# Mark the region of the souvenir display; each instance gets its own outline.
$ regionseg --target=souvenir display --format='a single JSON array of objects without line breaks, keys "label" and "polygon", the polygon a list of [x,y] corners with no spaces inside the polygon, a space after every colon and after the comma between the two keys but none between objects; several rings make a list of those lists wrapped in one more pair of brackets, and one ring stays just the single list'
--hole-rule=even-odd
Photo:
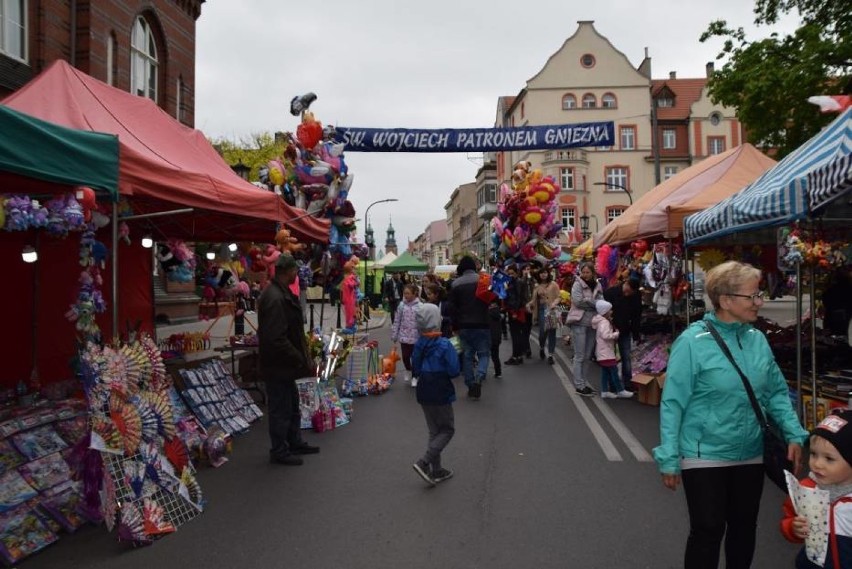
[{"label": "souvenir display", "polygon": [[37,490],[42,491],[46,490],[67,481],[71,478],[71,473],[68,465],[60,453],[57,452],[29,462],[19,467],[18,471],[31,486]]},{"label": "souvenir display", "polygon": [[21,454],[28,460],[33,460],[65,449],[68,445],[50,424],[33,429],[17,433],[11,437],[12,442]]},{"label": "souvenir display", "polygon": [[14,564],[57,540],[58,536],[48,528],[34,510],[26,505],[14,510],[0,513],[0,555],[10,564]]},{"label": "souvenir display", "polygon": [[12,509],[24,502],[37,496],[37,492],[22,476],[18,471],[12,470],[0,476],[0,512],[4,512]]},{"label": "souvenir display", "polygon": [[67,531],[72,533],[87,523],[87,519],[81,514],[81,498],[78,492],[72,487],[68,487],[60,493],[43,499],[41,505],[50,515],[55,520]]},{"label": "souvenir display", "polygon": [[25,460],[9,441],[0,439],[0,475],[15,468]]},{"label": "souvenir display", "polygon": [[249,394],[237,385],[224,363],[217,359],[203,364],[195,369],[181,369],[180,373],[184,386],[182,393],[184,400],[206,428],[218,426],[230,435],[246,431],[251,423],[259,419],[263,414]]}]

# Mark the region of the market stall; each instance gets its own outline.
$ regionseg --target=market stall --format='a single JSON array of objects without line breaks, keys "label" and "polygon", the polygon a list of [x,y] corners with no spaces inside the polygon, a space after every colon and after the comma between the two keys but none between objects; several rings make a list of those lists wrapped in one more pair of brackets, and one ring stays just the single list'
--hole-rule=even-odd
[{"label": "market stall", "polygon": [[[816,301],[819,271],[828,268],[848,265],[849,243],[848,223],[852,218],[849,198],[852,187],[852,107],[824,129],[740,192],[703,211],[687,217],[684,224],[686,242],[688,246],[740,242],[759,234],[758,241],[765,245],[774,245],[780,265],[790,261],[797,272],[796,282],[797,314],[802,315],[802,268],[808,268],[810,336],[807,349],[810,353],[810,386],[803,385],[801,355],[804,348],[799,327],[803,318],[797,317],[796,348],[796,391],[801,406],[807,390],[811,398],[810,417],[819,419],[820,383],[828,384],[851,380],[840,370],[818,370],[816,320],[818,315]],[[766,229],[802,221],[780,234]],[[835,347],[841,350],[848,349],[848,342],[843,342]]]}]

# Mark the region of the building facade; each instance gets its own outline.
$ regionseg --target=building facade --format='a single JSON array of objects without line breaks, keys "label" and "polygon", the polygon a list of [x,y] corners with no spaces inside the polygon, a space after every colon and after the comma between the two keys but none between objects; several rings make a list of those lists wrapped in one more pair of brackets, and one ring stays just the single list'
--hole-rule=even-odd
[{"label": "building facade", "polygon": [[13,93],[57,59],[65,60],[74,67],[110,85],[153,100],[169,114],[188,126],[194,126],[196,23],[201,14],[201,7],[205,0],[0,0],[0,97]]},{"label": "building facade", "polygon": [[477,230],[482,230],[477,218],[477,185],[474,181],[457,187],[451,194],[450,199],[444,207],[447,214],[447,240],[450,258],[447,264],[456,263],[460,257],[472,250],[479,250],[475,247],[474,236]]},{"label": "building facade", "polygon": [[386,254],[391,253],[398,254],[397,245],[395,237],[395,231],[393,227],[392,222],[390,222],[386,232],[386,239],[384,249]]},{"label": "building facade", "polygon": [[513,167],[518,161],[527,160],[536,168],[556,179],[562,190],[558,200],[558,216],[564,227],[576,230],[563,232],[563,246],[586,238],[620,215],[642,195],[668,177],[712,154],[716,154],[741,143],[744,135],[733,109],[713,104],[709,99],[706,86],[707,78],[679,79],[672,72],[667,80],[651,80],[651,60],[647,53],[637,67],[596,30],[592,21],[579,21],[577,30],[527,83],[517,96],[503,96],[498,99],[496,125],[500,127],[614,121],[615,138],[613,146],[555,150],[498,152],[494,158],[496,183],[510,182]]}]

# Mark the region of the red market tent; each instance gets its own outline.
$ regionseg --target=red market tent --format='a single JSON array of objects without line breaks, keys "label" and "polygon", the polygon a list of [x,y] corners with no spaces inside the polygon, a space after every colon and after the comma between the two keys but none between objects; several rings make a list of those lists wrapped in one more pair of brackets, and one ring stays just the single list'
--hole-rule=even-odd
[{"label": "red market tent", "polygon": [[328,242],[329,221],[306,216],[304,211],[290,206],[275,194],[258,188],[238,177],[199,131],[182,125],[150,100],[112,87],[58,60],[22,88],[1,102],[11,108],[61,126],[118,135],[120,151],[119,194],[129,197],[135,214],[165,211],[176,207],[195,208],[194,212],[148,220],[147,225],[156,225],[162,238],[170,237],[194,241],[272,241],[276,222],[283,221],[303,242]]}]

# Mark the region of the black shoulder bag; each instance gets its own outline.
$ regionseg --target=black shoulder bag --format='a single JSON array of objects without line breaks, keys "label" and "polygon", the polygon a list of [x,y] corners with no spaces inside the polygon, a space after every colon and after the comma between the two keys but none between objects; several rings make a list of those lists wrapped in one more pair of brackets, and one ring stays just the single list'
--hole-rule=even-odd
[{"label": "black shoulder bag", "polygon": [[793,465],[787,458],[788,445],[780,434],[776,426],[770,423],[760,407],[749,381],[734,359],[728,347],[711,322],[703,321],[708,330],[740,376],[752,407],[762,431],[764,444],[763,462],[766,475],[773,483],[786,493],[787,487],[784,470],[793,471]]}]

